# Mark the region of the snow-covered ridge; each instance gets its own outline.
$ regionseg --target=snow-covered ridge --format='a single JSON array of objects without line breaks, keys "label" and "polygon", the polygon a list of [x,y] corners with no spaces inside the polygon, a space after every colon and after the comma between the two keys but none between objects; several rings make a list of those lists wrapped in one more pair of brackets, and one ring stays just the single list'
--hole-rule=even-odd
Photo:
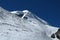
[{"label": "snow-covered ridge", "polygon": [[24,11],[13,11],[10,13],[16,14],[20,14],[18,13],[22,12],[22,14],[24,14],[22,18],[25,16],[32,17],[33,17],[41,22],[45,24],[48,24],[46,21],[38,17],[34,14],[27,10],[22,10]]},{"label": "snow-covered ridge", "polygon": [[[42,19],[38,17],[31,12],[27,10],[19,11],[8,11],[4,9],[1,7],[0,8],[0,40],[60,40],[60,33],[59,35],[60,29],[59,28],[51,26],[45,21]],[[53,36],[53,34],[54,34],[54,35]],[[57,36],[58,36],[58,37],[57,38]]]}]

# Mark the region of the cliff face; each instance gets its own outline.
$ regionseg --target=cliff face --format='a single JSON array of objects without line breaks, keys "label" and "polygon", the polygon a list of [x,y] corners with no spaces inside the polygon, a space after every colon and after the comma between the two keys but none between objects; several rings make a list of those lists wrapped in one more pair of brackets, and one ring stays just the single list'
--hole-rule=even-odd
[{"label": "cliff face", "polygon": [[[38,17],[36,15],[33,15],[34,14],[28,11],[28,10],[23,10],[23,11],[12,11],[12,12],[11,11],[8,11],[0,7],[0,40],[59,40],[59,38],[57,36],[55,36],[56,35],[59,34],[60,35],[60,33],[59,33],[60,31],[58,31],[60,29],[52,26],[51,26],[45,21],[44,20]],[[54,34],[54,35],[53,35]],[[54,37],[53,36],[54,36]],[[60,37],[60,36],[59,37]]]}]

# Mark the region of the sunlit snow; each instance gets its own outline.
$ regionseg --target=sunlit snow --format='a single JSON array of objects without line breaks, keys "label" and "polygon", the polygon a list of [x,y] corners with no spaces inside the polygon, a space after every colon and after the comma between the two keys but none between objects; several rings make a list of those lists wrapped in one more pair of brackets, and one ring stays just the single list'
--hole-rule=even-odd
[{"label": "sunlit snow", "polygon": [[[51,26],[45,21],[42,19],[38,17],[31,12],[27,10],[19,11],[8,11],[0,7],[0,40],[59,40],[56,36],[55,34],[55,38],[52,38],[51,35],[57,32],[58,32],[59,28]],[[59,37],[60,37],[60,36],[59,35]]]}]

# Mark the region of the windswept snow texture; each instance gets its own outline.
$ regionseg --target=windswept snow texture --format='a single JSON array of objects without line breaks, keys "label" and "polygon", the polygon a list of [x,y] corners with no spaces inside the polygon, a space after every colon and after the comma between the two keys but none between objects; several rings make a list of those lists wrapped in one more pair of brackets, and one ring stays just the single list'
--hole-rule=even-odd
[{"label": "windswept snow texture", "polygon": [[53,38],[51,38],[51,36],[52,34],[57,32],[59,28],[58,28],[48,25],[48,23],[42,19],[34,15],[32,15],[34,14],[28,11],[29,10],[17,11],[11,11],[13,12],[9,11],[8,11],[0,7],[0,40],[59,40],[57,37]]}]

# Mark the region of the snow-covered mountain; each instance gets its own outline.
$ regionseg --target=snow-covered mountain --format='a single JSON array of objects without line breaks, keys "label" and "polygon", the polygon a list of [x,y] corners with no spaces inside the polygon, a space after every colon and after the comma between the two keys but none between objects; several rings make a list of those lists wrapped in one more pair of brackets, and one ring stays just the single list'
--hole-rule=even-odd
[{"label": "snow-covered mountain", "polygon": [[6,10],[1,7],[0,8],[0,40],[60,40],[60,29],[56,27],[50,26],[47,22],[40,18],[35,15],[29,11],[28,10],[18,11],[8,11]]}]

